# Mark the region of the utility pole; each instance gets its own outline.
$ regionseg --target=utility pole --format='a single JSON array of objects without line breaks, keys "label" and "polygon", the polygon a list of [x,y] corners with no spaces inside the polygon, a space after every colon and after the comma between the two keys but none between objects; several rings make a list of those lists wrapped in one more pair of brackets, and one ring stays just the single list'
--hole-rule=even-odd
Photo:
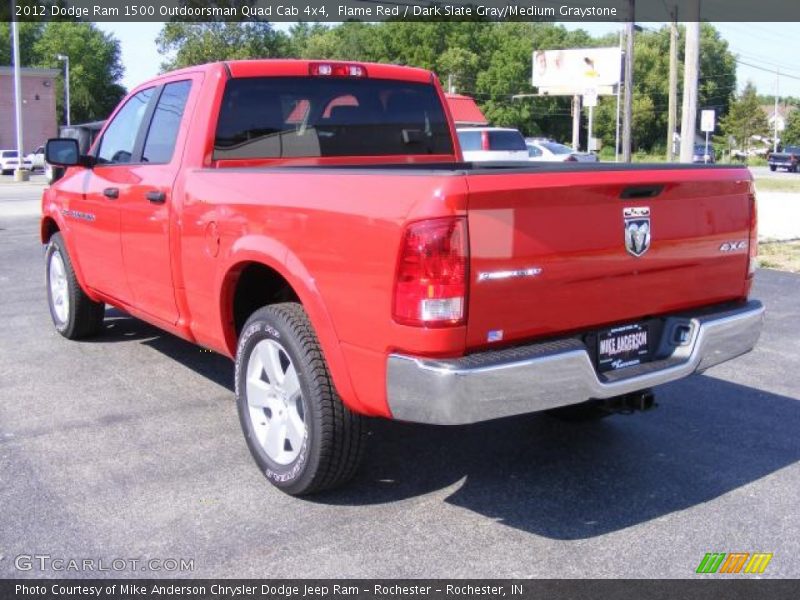
[{"label": "utility pole", "polygon": [[677,5],[671,10],[670,37],[670,54],[669,77],[668,123],[667,142],[667,162],[673,162],[675,158],[674,154],[676,124],[677,116],[677,95],[678,61],[677,50],[678,44]]},{"label": "utility pole", "polygon": [[575,152],[579,151],[580,122],[581,114],[581,95],[574,95],[572,103],[573,128],[572,137],[572,147]]},{"label": "utility pole", "polygon": [[626,24],[626,45],[625,62],[624,83],[625,95],[624,99],[623,122],[622,160],[627,163],[631,163],[632,129],[633,72],[634,33],[635,13],[635,0],[629,0],[629,20]]},{"label": "utility pole", "polygon": [[[616,88],[616,104],[615,127],[615,162],[619,162],[620,144],[620,106],[621,82],[618,82]],[[623,31],[620,29],[619,44],[620,52],[623,52]]]},{"label": "utility pole", "polygon": [[[21,62],[19,48],[19,41],[18,22],[12,18],[12,48],[14,64],[14,71],[13,75],[14,83],[15,114],[16,124],[16,141],[18,165],[14,173],[15,181],[27,181],[28,177],[27,171],[24,170],[23,151],[23,133],[22,110],[21,87]],[[16,2],[12,2],[12,15],[14,14]]]},{"label": "utility pole", "polygon": [[683,101],[681,125],[681,138],[680,163],[692,163],[693,147],[695,142],[698,90],[699,52],[700,33],[699,10],[699,0],[695,0],[692,7],[695,11],[686,24],[686,35],[683,95]]},{"label": "utility pole", "polygon": [[779,97],[779,83],[780,71],[777,67],[776,74],[776,89],[774,105],[774,112],[773,116],[774,128],[774,133],[773,152],[778,152],[778,119]]},{"label": "utility pole", "polygon": [[448,74],[448,93],[452,94],[454,93],[453,78],[452,74]]},{"label": "utility pole", "polygon": [[58,54],[56,57],[58,61],[65,61],[65,100],[66,104],[65,108],[66,124],[68,128],[71,124],[71,111],[70,88],[70,65],[69,56],[67,55]]}]

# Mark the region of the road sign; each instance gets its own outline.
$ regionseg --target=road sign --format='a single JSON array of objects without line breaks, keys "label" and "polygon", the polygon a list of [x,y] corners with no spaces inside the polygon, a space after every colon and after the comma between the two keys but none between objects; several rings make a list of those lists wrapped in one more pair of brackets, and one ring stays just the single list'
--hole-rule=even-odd
[{"label": "road sign", "polygon": [[598,92],[596,88],[586,88],[583,92],[583,106],[588,108],[597,106],[598,96]]},{"label": "road sign", "polygon": [[706,132],[713,132],[715,128],[715,111],[711,109],[709,110],[701,110],[701,131]]}]

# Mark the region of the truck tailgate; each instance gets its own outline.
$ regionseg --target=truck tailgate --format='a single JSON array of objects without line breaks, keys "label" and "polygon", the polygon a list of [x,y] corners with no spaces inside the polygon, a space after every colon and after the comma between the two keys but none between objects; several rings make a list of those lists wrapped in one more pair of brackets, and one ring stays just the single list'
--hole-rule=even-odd
[{"label": "truck tailgate", "polygon": [[685,169],[683,168],[579,170],[549,172],[475,173],[466,175],[469,189],[468,219],[471,255],[467,339],[468,348],[630,322],[664,313],[741,298],[747,294],[748,241],[750,218],[750,175],[745,168]]}]

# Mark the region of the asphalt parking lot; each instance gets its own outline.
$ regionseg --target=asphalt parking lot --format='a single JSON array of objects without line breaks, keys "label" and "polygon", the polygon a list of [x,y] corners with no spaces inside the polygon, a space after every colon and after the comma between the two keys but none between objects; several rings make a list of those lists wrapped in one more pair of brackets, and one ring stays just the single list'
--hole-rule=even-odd
[{"label": "asphalt parking lot", "polygon": [[[374,421],[368,457],[359,478],[347,489],[304,500],[287,497],[269,486],[253,464],[241,435],[233,401],[231,362],[111,310],[102,337],[81,343],[67,342],[52,329],[46,305],[42,258],[32,207],[40,191],[31,185],[0,193],[0,395],[0,577],[77,576],[81,573],[15,569],[15,556],[37,554],[66,559],[191,558],[197,577],[691,577],[706,552],[773,552],[765,577],[800,577],[800,276],[760,270],[753,293],[768,305],[765,331],[757,351],[696,377],[657,388],[658,409],[633,416],[616,416],[594,424],[567,424],[538,415],[466,427],[442,428]],[[136,576],[144,573],[125,570],[98,575]]]},{"label": "asphalt parking lot", "polygon": [[773,172],[766,166],[751,166],[750,170],[756,178],[766,178],[793,181],[800,180],[800,174],[796,173],[792,173],[784,169],[779,169]]}]

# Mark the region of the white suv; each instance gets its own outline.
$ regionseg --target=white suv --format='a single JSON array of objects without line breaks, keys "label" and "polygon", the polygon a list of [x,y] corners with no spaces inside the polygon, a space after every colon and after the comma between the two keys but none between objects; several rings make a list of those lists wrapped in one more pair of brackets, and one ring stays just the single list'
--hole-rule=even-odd
[{"label": "white suv", "polygon": [[529,159],[527,147],[523,136],[517,129],[490,127],[473,127],[469,128],[457,128],[457,133],[465,162],[498,161],[528,161]]},{"label": "white suv", "polygon": [[[20,168],[20,162],[17,150],[0,150],[0,171],[3,174],[9,174]],[[30,160],[24,158],[22,164],[22,169],[30,170],[32,165]]]}]

